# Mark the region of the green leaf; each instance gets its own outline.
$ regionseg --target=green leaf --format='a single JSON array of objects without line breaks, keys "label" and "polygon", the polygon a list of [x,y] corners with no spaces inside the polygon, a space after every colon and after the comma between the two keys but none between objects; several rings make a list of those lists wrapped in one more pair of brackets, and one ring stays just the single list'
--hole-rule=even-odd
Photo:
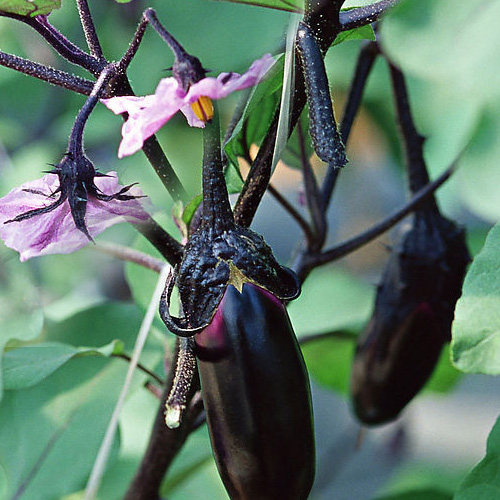
[{"label": "green leaf", "polygon": [[[0,460],[6,476],[7,490],[6,498],[15,498],[35,500],[43,500],[59,498],[82,488],[87,478],[101,442],[126,371],[126,364],[119,361],[103,364],[102,360],[88,357],[72,360],[36,386],[19,391],[5,391],[5,396],[0,406]],[[111,463],[116,458],[117,446],[116,441]]]},{"label": "green leaf", "polygon": [[37,15],[47,15],[54,10],[60,8],[61,4],[61,0],[0,0],[0,11],[25,16],[33,17]]},{"label": "green leaf", "polygon": [[193,217],[196,211],[202,202],[203,198],[203,194],[199,194],[192,199],[186,206],[182,214],[182,219],[188,228],[191,223]]},{"label": "green leaf", "polygon": [[73,347],[67,344],[50,342],[16,348],[5,353],[3,367],[4,390],[18,390],[33,386],[39,383],[74,357],[92,356],[109,357],[123,352],[123,343],[115,339],[114,341],[100,348]]},{"label": "green leaf", "polygon": [[419,490],[414,490],[402,493],[381,497],[377,497],[376,500],[452,500],[452,496],[448,493],[437,490],[423,489]]},{"label": "green leaf", "polygon": [[455,312],[455,317],[452,327],[452,361],[459,370],[470,373],[479,373],[495,375],[500,374],[500,317],[498,313],[500,309],[500,268],[498,264],[500,243],[500,225],[496,225],[488,234],[484,247],[474,259],[465,278],[462,296],[458,301]]},{"label": "green leaf", "polygon": [[258,6],[281,10],[285,11],[292,12],[302,13],[304,9],[304,4],[303,0],[220,0],[223,1],[227,1],[235,3],[239,3]]},{"label": "green leaf", "polygon": [[276,108],[281,96],[281,92],[283,77],[284,58],[282,53],[278,58],[276,62],[271,70],[271,74],[262,82],[251,90],[242,114],[230,137],[225,144],[225,151],[232,164],[237,167],[238,163],[238,157],[247,158],[251,144],[260,144],[267,131],[268,125],[275,112]]},{"label": "green leaf", "polygon": [[305,342],[301,346],[308,371],[314,380],[320,385],[344,394],[348,394],[350,373],[355,344],[356,338],[353,334],[349,339],[348,334],[338,337],[334,334]]},{"label": "green leaf", "polygon": [[459,487],[452,500],[488,500],[500,498],[500,476],[498,472],[500,467],[500,419],[498,419],[495,424],[488,438],[486,454],[482,460],[466,477]]}]

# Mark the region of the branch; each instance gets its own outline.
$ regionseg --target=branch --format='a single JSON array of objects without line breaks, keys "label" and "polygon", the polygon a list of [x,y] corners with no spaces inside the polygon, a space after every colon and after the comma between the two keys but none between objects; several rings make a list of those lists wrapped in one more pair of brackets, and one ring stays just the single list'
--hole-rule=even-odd
[{"label": "branch", "polygon": [[87,0],[77,0],[77,5],[81,23],[91,55],[100,61],[106,63],[106,60],[103,54],[102,48],[98,38],[97,34],[88,5]]},{"label": "branch", "polygon": [[314,235],[308,223],[289,201],[271,184],[269,184],[268,189],[269,193],[274,197],[276,201],[282,205],[282,206],[296,222],[300,227],[304,233],[309,245],[314,239]]},{"label": "branch", "polygon": [[339,15],[339,19],[342,31],[344,31],[364,26],[376,21],[392,7],[399,3],[399,0],[383,0],[374,4],[343,11]]},{"label": "branch", "polygon": [[[405,77],[399,69],[389,62],[390,73],[398,123],[403,142],[405,152],[409,183],[410,192],[415,193],[430,182],[423,153],[424,137],[417,132],[410,107],[409,99]],[[436,201],[434,196],[428,198],[428,202],[429,208],[436,209],[437,207]]]},{"label": "branch", "polygon": [[39,79],[60,87],[88,96],[91,92],[94,86],[94,82],[51,67],[47,66],[10,54],[5,53],[0,51],[0,65]]},{"label": "branch", "polygon": [[356,250],[377,237],[392,227],[402,219],[408,215],[424,202],[451,176],[456,167],[455,162],[447,169],[434,181],[428,184],[416,193],[410,201],[387,218],[360,234],[340,244],[335,247],[320,254],[313,254],[305,255],[302,260],[298,274],[303,275],[301,274],[313,268],[336,260]]},{"label": "branch", "polygon": [[66,38],[48,22],[47,16],[39,16],[31,17],[8,13],[2,13],[2,15],[22,22],[36,30],[49,44],[57,53],[70,62],[85,69],[95,76],[98,76],[106,64],[106,61],[100,61],[91,55],[85,52]]}]

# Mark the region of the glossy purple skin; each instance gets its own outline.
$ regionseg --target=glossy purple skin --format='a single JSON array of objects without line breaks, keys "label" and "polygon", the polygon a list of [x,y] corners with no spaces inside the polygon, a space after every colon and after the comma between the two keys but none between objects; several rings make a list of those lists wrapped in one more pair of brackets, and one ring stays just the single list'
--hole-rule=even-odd
[{"label": "glossy purple skin", "polygon": [[269,293],[254,285],[245,284],[241,294],[232,286],[228,286],[222,302],[209,326],[195,337],[202,392],[213,451],[222,480],[232,500],[306,500],[313,482],[315,458],[312,411],[308,378],[303,359],[285,308],[281,302]]}]

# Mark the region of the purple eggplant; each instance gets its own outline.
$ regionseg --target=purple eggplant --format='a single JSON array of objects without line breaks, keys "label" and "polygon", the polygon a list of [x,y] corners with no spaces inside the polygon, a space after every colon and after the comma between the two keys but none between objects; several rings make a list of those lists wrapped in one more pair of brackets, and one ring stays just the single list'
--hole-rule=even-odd
[{"label": "purple eggplant", "polygon": [[306,368],[286,310],[282,302],[261,287],[245,282],[240,293],[233,285],[229,285],[210,325],[195,336],[196,352],[208,427],[215,459],[223,482],[232,500],[306,500],[314,479],[315,450],[310,390]]},{"label": "purple eggplant", "polygon": [[422,210],[415,213],[410,227],[398,244],[393,249],[377,292],[373,315],[357,344],[351,376],[351,392],[354,410],[361,422],[368,424],[380,424],[393,420],[426,383],[439,359],[442,348],[451,339],[451,326],[456,302],[460,295],[467,264],[470,259],[465,242],[464,233],[436,210]]}]

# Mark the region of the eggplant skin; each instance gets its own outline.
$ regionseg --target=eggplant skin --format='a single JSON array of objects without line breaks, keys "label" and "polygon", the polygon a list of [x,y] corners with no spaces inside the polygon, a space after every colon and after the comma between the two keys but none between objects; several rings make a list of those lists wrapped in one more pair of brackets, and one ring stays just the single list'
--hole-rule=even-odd
[{"label": "eggplant skin", "polygon": [[467,265],[470,260],[463,231],[437,212],[422,211],[414,214],[412,223],[407,232],[393,249],[377,291],[373,315],[358,340],[351,372],[351,395],[354,412],[360,421],[369,425],[382,424],[395,419],[403,409],[422,388],[430,377],[439,359],[442,348],[451,338],[451,327],[456,303],[460,295]]},{"label": "eggplant skin", "polygon": [[221,478],[232,500],[304,500],[308,497],[315,475],[315,453],[312,409],[308,376],[302,356],[284,305],[270,293],[257,286],[245,282],[241,293],[232,285],[228,286],[221,303],[210,325],[195,337],[196,352],[208,427],[214,455]]}]

